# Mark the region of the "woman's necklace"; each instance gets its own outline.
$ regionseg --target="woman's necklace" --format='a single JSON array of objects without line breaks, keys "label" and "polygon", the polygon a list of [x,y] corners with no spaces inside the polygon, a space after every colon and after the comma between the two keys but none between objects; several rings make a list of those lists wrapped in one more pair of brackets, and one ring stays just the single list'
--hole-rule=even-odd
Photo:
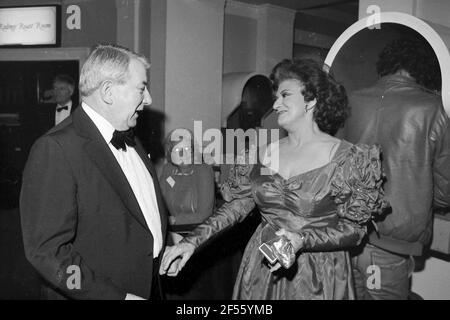
[{"label": "woman's necklace", "polygon": [[173,173],[175,175],[180,175],[185,176],[192,175],[194,170],[193,166],[191,165],[187,166],[175,166],[175,169]]}]

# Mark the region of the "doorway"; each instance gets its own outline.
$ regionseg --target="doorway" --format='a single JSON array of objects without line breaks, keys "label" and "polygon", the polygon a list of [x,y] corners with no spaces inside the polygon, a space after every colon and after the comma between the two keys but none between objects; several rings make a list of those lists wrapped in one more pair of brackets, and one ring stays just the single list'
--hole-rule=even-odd
[{"label": "doorway", "polygon": [[[89,53],[89,48],[34,48],[32,49],[0,49],[0,262],[0,299],[38,299],[40,294],[40,278],[32,266],[26,260],[23,247],[19,210],[18,206],[22,172],[32,144],[41,135],[52,126],[46,127],[43,122],[44,114],[55,107],[48,98],[52,87],[53,78],[56,74],[65,73],[73,77],[76,82],[79,77],[79,69]],[[78,89],[72,97],[74,104],[78,104]]]},{"label": "doorway", "polygon": [[[58,74],[69,74],[77,83],[79,74],[79,61],[67,60],[69,61],[0,61],[0,106],[0,161],[2,169],[8,168],[18,172],[22,171],[32,144],[42,135],[52,127],[54,115],[55,104],[52,100],[52,84],[54,76]],[[73,97],[73,104],[78,105],[78,89],[76,88]]]}]

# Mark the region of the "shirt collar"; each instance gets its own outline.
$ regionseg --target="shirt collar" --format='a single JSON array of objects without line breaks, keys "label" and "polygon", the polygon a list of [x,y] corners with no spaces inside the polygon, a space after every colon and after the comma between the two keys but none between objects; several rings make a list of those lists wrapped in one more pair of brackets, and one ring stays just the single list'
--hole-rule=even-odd
[{"label": "shirt collar", "polygon": [[101,134],[107,143],[110,143],[112,137],[115,130],[113,126],[107,120],[88,105],[84,102],[82,102],[82,107],[83,109],[99,130]]},{"label": "shirt collar", "polygon": [[57,104],[56,109],[60,109],[59,108],[67,106],[69,111],[72,107],[72,102],[70,99],[68,102],[63,105]]},{"label": "shirt collar", "polygon": [[404,76],[399,74],[394,74],[390,75],[387,75],[380,78],[378,82],[381,84],[404,84],[414,86],[416,87],[419,86],[413,78]]}]

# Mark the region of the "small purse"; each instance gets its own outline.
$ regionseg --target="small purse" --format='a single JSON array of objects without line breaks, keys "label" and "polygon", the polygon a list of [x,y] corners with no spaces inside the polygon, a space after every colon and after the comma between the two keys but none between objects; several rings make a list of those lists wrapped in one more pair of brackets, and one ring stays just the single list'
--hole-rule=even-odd
[{"label": "small purse", "polygon": [[292,244],[288,238],[284,235],[280,236],[276,235],[274,227],[268,224],[262,229],[261,240],[261,244],[259,247],[260,252],[262,253],[271,264],[275,264],[277,261],[286,269],[290,268],[294,264],[295,260],[295,253]]}]

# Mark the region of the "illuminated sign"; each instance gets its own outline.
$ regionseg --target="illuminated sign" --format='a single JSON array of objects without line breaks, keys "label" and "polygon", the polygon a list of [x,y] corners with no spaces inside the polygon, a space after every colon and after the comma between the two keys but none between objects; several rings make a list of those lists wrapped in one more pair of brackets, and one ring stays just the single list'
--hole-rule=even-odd
[{"label": "illuminated sign", "polygon": [[50,6],[16,7],[0,8],[0,46],[59,46],[60,42],[60,7],[55,5]]}]

